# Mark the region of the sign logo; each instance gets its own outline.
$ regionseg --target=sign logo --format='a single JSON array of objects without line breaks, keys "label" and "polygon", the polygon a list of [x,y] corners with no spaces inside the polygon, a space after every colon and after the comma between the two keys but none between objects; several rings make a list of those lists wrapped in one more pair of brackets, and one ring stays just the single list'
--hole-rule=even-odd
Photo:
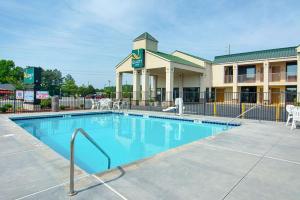
[{"label": "sign logo", "polygon": [[49,97],[49,92],[47,91],[36,91],[36,99],[48,99]]},{"label": "sign logo", "polygon": [[132,67],[135,68],[142,68],[144,67],[145,59],[144,60],[145,56],[145,50],[143,49],[135,49],[137,50],[132,50],[131,59],[132,57]]},{"label": "sign logo", "polygon": [[26,68],[24,72],[24,83],[27,84],[34,84],[34,68],[30,67],[31,68]]},{"label": "sign logo", "polygon": [[24,101],[27,102],[34,102],[34,91],[28,90],[29,91],[25,91],[24,94]]},{"label": "sign logo", "polygon": [[16,90],[16,99],[23,99],[24,97],[24,91],[22,90]]}]

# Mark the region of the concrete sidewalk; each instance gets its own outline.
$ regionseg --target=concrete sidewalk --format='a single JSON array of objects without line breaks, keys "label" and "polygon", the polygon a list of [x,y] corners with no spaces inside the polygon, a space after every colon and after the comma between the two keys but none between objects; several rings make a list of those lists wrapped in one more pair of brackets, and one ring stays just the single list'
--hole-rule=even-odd
[{"label": "concrete sidewalk", "polygon": [[[203,199],[207,200],[214,199],[273,199],[298,200],[300,196],[300,130],[291,130],[282,123],[244,121],[242,126],[229,130],[212,138],[205,139],[164,152],[153,157],[110,172],[96,176],[87,174],[83,171],[77,168],[76,173],[77,180],[75,186],[79,193],[70,199]],[[68,193],[69,161],[65,159],[33,137],[8,119],[8,115],[0,115],[0,122],[0,186],[0,199],[69,199]],[[195,118],[203,118],[200,116],[191,116]],[[217,120],[221,118],[211,118]]]}]

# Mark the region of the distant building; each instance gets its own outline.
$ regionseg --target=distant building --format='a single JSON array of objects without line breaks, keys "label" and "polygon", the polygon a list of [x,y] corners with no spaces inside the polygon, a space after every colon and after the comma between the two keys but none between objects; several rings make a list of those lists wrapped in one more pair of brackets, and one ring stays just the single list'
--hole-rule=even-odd
[{"label": "distant building", "polygon": [[9,95],[14,94],[15,88],[12,84],[0,84],[0,96],[5,96]]}]

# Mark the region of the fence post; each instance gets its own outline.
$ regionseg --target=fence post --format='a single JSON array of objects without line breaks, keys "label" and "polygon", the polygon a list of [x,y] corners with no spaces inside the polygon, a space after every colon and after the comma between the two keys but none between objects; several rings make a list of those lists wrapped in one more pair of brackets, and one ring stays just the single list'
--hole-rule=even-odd
[{"label": "fence post", "polygon": [[205,115],[206,111],[205,113],[206,109],[206,104],[207,96],[207,92],[205,92],[204,95],[204,104],[203,102],[204,110],[203,108],[204,112],[203,115]]},{"label": "fence post", "polygon": [[85,100],[85,95],[83,98],[83,110],[85,110],[85,105],[86,101]]},{"label": "fence post", "polygon": [[217,96],[216,90],[215,89],[214,97],[213,110],[213,115],[216,116],[217,114],[216,100],[216,96]]},{"label": "fence post", "polygon": [[131,111],[131,94],[133,93],[129,93],[129,108]]},{"label": "fence post", "polygon": [[214,104],[214,116],[217,116],[217,106],[215,101]]},{"label": "fence post", "polygon": [[[246,108],[245,103],[242,103],[241,105],[242,107],[241,114],[245,112],[246,110]],[[245,118],[244,114],[243,116],[242,114],[242,118]]]},{"label": "fence post", "polygon": [[276,104],[276,122],[278,122],[280,118],[280,105],[278,104]]},{"label": "fence post", "polygon": [[14,97],[14,103],[13,110],[15,114],[16,112],[16,97]]}]

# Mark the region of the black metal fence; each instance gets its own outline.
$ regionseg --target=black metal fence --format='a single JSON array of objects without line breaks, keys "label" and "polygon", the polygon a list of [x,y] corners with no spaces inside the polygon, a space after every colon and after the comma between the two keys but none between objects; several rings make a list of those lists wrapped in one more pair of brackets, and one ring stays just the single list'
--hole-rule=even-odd
[{"label": "black metal fence", "polygon": [[[226,117],[236,117],[254,106],[259,105],[254,109],[251,110],[241,117],[247,119],[278,121],[286,121],[287,117],[287,113],[285,109],[286,105],[291,104],[296,106],[300,104],[297,100],[297,92],[287,93],[278,92],[276,93],[260,93],[244,92],[240,93],[224,92],[217,93],[215,92],[194,92],[152,93],[137,93],[125,92],[123,93],[109,93],[96,97],[61,97],[59,100],[59,110],[63,111],[91,109],[93,104],[103,98],[108,98],[115,102],[126,105],[126,109],[154,111],[163,112],[163,109],[174,106],[176,98],[183,97],[184,105],[184,113],[187,114]],[[51,99],[41,100],[38,104],[34,105],[30,103],[15,99],[15,97],[11,97],[9,98],[0,98],[0,112],[5,113],[41,112],[51,111]],[[174,108],[171,112],[178,112]],[[113,103],[111,103],[111,108],[113,108]]]},{"label": "black metal fence", "polygon": [[[163,109],[174,105],[175,99],[180,97],[183,98],[184,104],[184,114],[204,115],[209,116],[230,117],[231,118],[236,117],[255,106],[256,107],[240,117],[242,118],[258,120],[279,121],[286,121],[287,118],[286,105],[290,104],[295,105],[300,105],[297,101],[297,92],[272,92],[268,93],[240,92],[235,93],[231,92],[219,92],[221,93],[213,92],[174,92],[172,93],[165,93],[157,95],[150,93],[146,94],[140,93],[124,97],[123,94],[110,94],[110,98],[120,97],[124,101],[130,102],[130,109],[136,110],[159,111],[163,112]],[[177,112],[174,108],[171,112]],[[140,99],[137,102],[136,99]],[[167,100],[171,99],[171,101]]]},{"label": "black metal fence", "polygon": [[[0,98],[0,113],[19,113],[40,112],[49,112],[52,110],[51,107],[52,105],[51,98],[47,99],[39,100],[39,101],[34,103],[34,104],[31,102],[27,102],[22,99],[17,99],[13,96],[9,96],[11,97]],[[59,98],[59,110],[63,111],[74,110],[80,110],[87,109],[91,108],[92,103],[85,97],[63,97]]]}]

